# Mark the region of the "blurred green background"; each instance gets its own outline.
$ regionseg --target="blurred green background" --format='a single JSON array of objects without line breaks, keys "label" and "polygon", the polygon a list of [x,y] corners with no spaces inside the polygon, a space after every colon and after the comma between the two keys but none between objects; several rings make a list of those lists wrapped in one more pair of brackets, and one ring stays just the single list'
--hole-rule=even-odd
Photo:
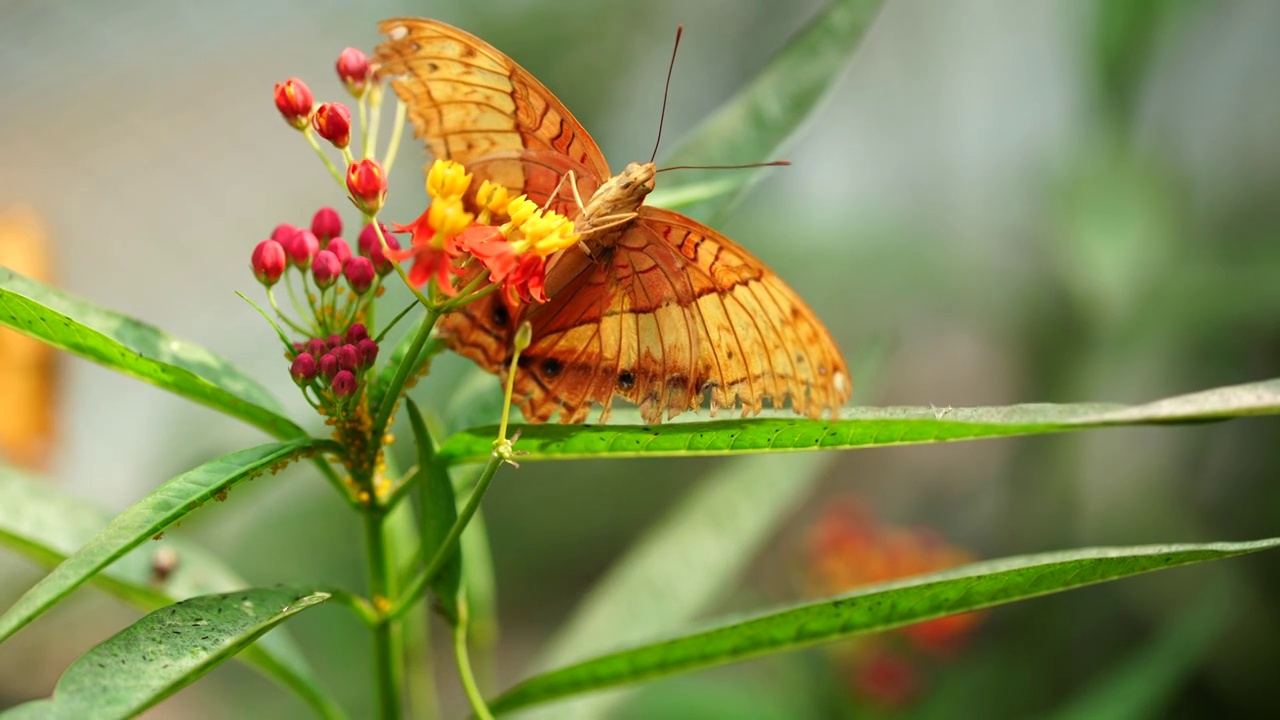
[{"label": "blurred green background", "polygon": [[[858,404],[971,405],[1092,400],[1130,402],[1280,375],[1280,4],[1271,0],[955,0],[888,0],[834,92],[783,154],[794,166],[771,173],[720,227],[798,287],[850,356]],[[50,226],[59,286],[215,349],[277,389],[298,417],[306,417],[270,330],[233,292],[258,293],[247,267],[250,249],[279,222],[304,223],[319,205],[345,206],[344,198],[270,104],[271,83],[296,74],[322,99],[341,99],[331,63],[344,45],[373,46],[377,19],[413,13],[450,21],[487,39],[541,78],[591,131],[615,167],[650,153],[674,26],[686,26],[665,125],[670,139],[689,129],[754,75],[822,3],[718,0],[597,3],[584,0],[348,4],[273,0],[203,3],[0,0],[1,203],[33,207]],[[927,527],[983,558],[1092,545],[1261,538],[1277,534],[1280,421],[1263,419],[1219,425],[1100,431],[1071,436],[862,451],[829,456],[820,491],[790,518],[721,609],[745,609],[804,597],[806,535],[831,499],[857,494],[885,521]],[[1265,554],[1038,600],[990,612],[968,646],[931,676],[909,717],[1026,717],[1107,708],[1123,717],[1262,716],[1280,711],[1273,678],[1280,659],[1280,570]],[[498,685],[506,686],[626,546],[717,462],[655,460],[534,465],[501,475],[484,503],[499,582]],[[170,476],[213,456],[265,440],[257,431],[135,381],[68,357],[52,483],[118,511]],[[320,479],[298,470],[246,486],[175,531],[209,545],[253,583],[320,579],[361,587],[360,535],[353,519]],[[873,717],[820,649],[653,684],[614,711],[617,717]],[[137,615],[88,589],[0,648],[0,707],[45,694],[68,662]],[[367,635],[339,608],[322,608],[291,623],[326,684],[351,708],[370,708]],[[156,718],[306,717],[303,706],[246,669],[229,665],[147,714]],[[421,181],[410,149],[397,165],[387,218],[406,222],[422,209]],[[450,356],[414,396],[442,411],[469,366]],[[38,578],[37,569],[0,552],[0,606]],[[463,712],[454,672],[446,660],[437,675],[451,717]]]}]

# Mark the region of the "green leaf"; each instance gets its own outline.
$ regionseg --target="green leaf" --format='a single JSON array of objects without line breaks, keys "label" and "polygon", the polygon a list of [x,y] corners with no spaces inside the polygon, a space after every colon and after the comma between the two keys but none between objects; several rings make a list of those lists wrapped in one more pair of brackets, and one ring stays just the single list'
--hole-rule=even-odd
[{"label": "green leaf", "polygon": [[[522,425],[517,449],[523,453],[520,462],[598,457],[707,456],[913,444],[1063,432],[1111,426],[1191,422],[1280,413],[1280,378],[1254,383],[1218,388],[1135,406],[1091,403],[1073,404],[1038,404],[967,408],[901,407],[866,407],[847,409],[840,420],[814,420],[781,416],[752,419],[668,423],[663,425]],[[489,455],[496,427],[481,427],[454,434],[439,450],[442,460],[451,464],[480,462]]]},{"label": "green leaf", "polygon": [[738,661],[769,653],[790,650],[860,634],[886,630],[943,616],[980,609],[1167,568],[1226,558],[1280,547],[1280,537],[1254,542],[1143,546],[1076,550],[994,560],[898,582],[869,586],[858,591],[725,624],[677,638],[607,655],[524,680],[490,704],[493,712],[503,712],[567,696]]},{"label": "green leaf", "polygon": [[[637,542],[590,592],[564,628],[557,632],[537,665],[541,668],[561,666],[604,651],[667,636],[708,611],[736,584],[740,575],[781,523],[808,498],[818,481],[823,462],[819,455],[792,457],[774,456],[726,463],[699,484],[673,511]],[[557,718],[606,716],[610,705],[625,698],[614,693],[608,697],[585,699],[570,706],[556,706],[554,714]]]},{"label": "green leaf", "polygon": [[117,516],[100,532],[19,598],[0,618],[0,641],[6,639],[102,570],[149,538],[153,537],[209,500],[220,497],[241,482],[282,466],[291,460],[333,446],[332,441],[307,438],[288,442],[268,444],[230,454],[204,464],[169,481]]},{"label": "green leaf", "polygon": [[[683,139],[678,147],[664,158],[662,167],[690,165],[732,165],[771,161],[785,142],[812,113],[843,73],[884,0],[835,0],[789,41],[786,45],[751,82]],[[706,217],[729,206],[761,172],[740,171],[745,173],[735,192],[685,206],[688,214]],[[711,183],[724,177],[706,174],[713,171],[682,171],[671,187]]]},{"label": "green leaf", "polygon": [[[110,522],[112,515],[86,502],[57,492],[47,484],[0,464],[0,545],[7,546],[48,569],[58,565]],[[246,583],[199,546],[176,540],[165,539],[135,550],[91,578],[91,582],[135,607],[149,611],[194,596],[244,588]],[[300,694],[320,715],[335,716],[336,705],[317,684],[301,652],[290,635],[280,630],[266,637],[237,657]],[[154,577],[153,563],[168,552],[177,560],[177,567],[162,582]]]},{"label": "green leaf", "polygon": [[330,595],[309,588],[282,588],[245,590],[227,594],[196,597],[153,612],[91,650],[71,664],[56,685],[52,698],[21,706],[0,715],[3,719],[30,718],[81,720],[133,717],[184,687],[253,643],[257,638],[289,617],[325,601]]},{"label": "green leaf", "polygon": [[264,388],[224,359],[201,347],[175,338],[148,324],[102,308],[0,267],[0,323],[52,345],[241,419],[278,438],[300,437],[306,433],[284,416],[282,407]]},{"label": "green leaf", "polygon": [[[406,407],[415,438],[418,458],[418,471],[421,475],[421,544],[423,557],[430,559],[437,553],[458,518],[456,501],[452,483],[446,466],[435,461],[435,449],[417,405],[410,398],[406,398]],[[432,582],[432,586],[440,602],[440,611],[451,624],[458,623],[457,604],[461,580],[461,555],[456,544]]]}]

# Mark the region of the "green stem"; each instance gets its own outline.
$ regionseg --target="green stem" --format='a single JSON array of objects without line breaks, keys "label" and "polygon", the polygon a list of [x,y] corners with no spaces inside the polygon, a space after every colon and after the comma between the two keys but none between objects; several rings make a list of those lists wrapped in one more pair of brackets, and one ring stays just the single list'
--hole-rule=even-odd
[{"label": "green stem", "polygon": [[381,343],[389,331],[411,310],[419,305],[416,301],[407,306],[391,320],[389,324],[381,331],[375,339],[375,342]]},{"label": "green stem", "polygon": [[366,90],[365,97],[368,101],[369,111],[368,122],[366,126],[368,133],[363,149],[364,158],[376,158],[376,148],[379,131],[382,100],[381,84],[370,84]]},{"label": "green stem", "polygon": [[346,188],[346,183],[344,174],[337,169],[325,152],[317,140],[309,125],[302,130],[304,136],[340,186],[345,192]]},{"label": "green stem", "polygon": [[362,157],[366,158],[371,157],[372,151],[369,142],[369,127],[367,105],[368,92],[367,91],[360,96],[357,106],[361,130],[361,139]]},{"label": "green stem", "polygon": [[416,360],[426,342],[440,315],[440,312],[429,307],[406,355],[386,389],[374,420],[370,437],[375,451],[380,445],[393,409],[400,396],[408,376],[416,364]]},{"label": "green stem", "polygon": [[[427,565],[411,582],[407,589],[401,593],[395,603],[387,613],[387,618],[396,619],[413,606],[430,582],[434,580],[454,550],[463,532],[474,515],[498,468],[505,460],[496,450],[484,468],[463,509]],[[437,472],[445,472],[444,467],[433,467],[428,471]]]},{"label": "green stem", "polygon": [[392,167],[397,154],[403,131],[405,125],[406,109],[406,105],[397,98],[397,103],[391,137],[383,164],[385,173],[389,176]]},{"label": "green stem", "polygon": [[[373,625],[375,682],[377,689],[379,716],[385,720],[394,720],[400,716],[399,681],[399,662],[394,623],[390,617],[384,616]],[[385,514],[376,509],[365,508],[365,521],[368,582],[372,603],[375,608],[382,607],[390,597],[393,571],[385,545],[383,529]]]},{"label": "green stem", "polygon": [[458,602],[458,611],[459,621],[453,629],[454,635],[454,651],[460,677],[465,691],[474,713],[479,720],[493,720],[493,717],[482,696],[476,684],[470,664],[467,645],[467,632],[468,612],[464,598]]}]

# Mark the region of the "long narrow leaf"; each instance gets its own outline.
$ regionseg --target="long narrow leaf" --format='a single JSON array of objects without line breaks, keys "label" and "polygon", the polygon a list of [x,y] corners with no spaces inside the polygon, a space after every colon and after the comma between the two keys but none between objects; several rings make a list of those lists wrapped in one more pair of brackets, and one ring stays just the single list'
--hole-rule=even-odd
[{"label": "long narrow leaf", "polygon": [[[7,546],[50,570],[94,537],[112,519],[110,514],[86,502],[60,493],[49,485],[0,464],[0,546]],[[248,585],[212,555],[191,543],[167,539],[138,548],[91,578],[91,582],[141,610],[150,611],[190,597],[240,589]],[[297,692],[321,714],[329,714],[335,704],[315,680],[300,650],[289,634],[277,630],[237,657]],[[167,553],[171,553],[177,565],[163,580],[156,577],[153,564]]]},{"label": "long narrow leaf", "polygon": [[[1135,406],[1090,403],[1057,405],[1041,404],[967,408],[899,407],[848,409],[840,420],[810,420],[794,416],[675,423],[652,426],[622,425],[526,425],[520,427],[521,437],[516,449],[526,453],[520,461],[558,460],[604,456],[623,457],[704,456],[930,443],[985,438],[1054,433],[1110,426],[1207,421],[1255,415],[1280,415],[1280,380],[1275,380],[1218,388]],[[496,429],[484,426],[455,434],[439,449],[442,459],[451,464],[478,462],[488,456]]]},{"label": "long narrow leaf", "polygon": [[0,267],[0,323],[57,347],[239,418],[279,438],[301,437],[305,432],[284,416],[282,407],[263,387],[222,358],[199,346],[177,339],[150,325],[102,308]]},{"label": "long narrow leaf", "polygon": [[1027,556],[978,563],[942,573],[865,588],[857,592],[773,612],[672,639],[603,656],[524,680],[490,704],[494,712],[503,712],[564,697],[743,660],[768,653],[795,649],[860,634],[885,630],[947,615],[970,611],[1177,566],[1221,559],[1280,547],[1280,537],[1252,542],[1098,548]]},{"label": "long narrow leaf", "polygon": [[209,500],[222,496],[240,482],[281,466],[289,461],[332,445],[331,441],[308,438],[282,443],[274,443],[236,452],[204,464],[169,481],[113,519],[110,524],[18,599],[0,618],[0,642],[9,637],[96,574],[137,546],[196,509]]},{"label": "long narrow leaf", "polygon": [[197,597],[153,612],[78,658],[60,678],[50,699],[25,704],[0,715],[5,720],[40,718],[44,720],[67,720],[131,718],[184,687],[245,648],[269,630],[295,614],[324,602],[330,595],[311,588],[280,587]]}]

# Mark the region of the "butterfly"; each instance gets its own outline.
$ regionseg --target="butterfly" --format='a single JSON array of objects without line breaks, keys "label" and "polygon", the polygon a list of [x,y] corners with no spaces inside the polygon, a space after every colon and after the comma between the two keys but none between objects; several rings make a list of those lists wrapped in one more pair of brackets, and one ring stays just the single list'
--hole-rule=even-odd
[{"label": "butterfly", "polygon": [[594,140],[558,99],[526,70],[488,43],[460,29],[429,19],[397,18],[378,25],[387,38],[375,51],[378,77],[389,80],[416,132],[436,158],[460,162],[478,181],[486,179],[572,218],[582,242],[549,258],[546,281],[547,303],[525,305],[496,292],[441,318],[440,333],[451,348],[493,374],[502,374],[510,364],[514,334],[524,320],[532,325],[532,344],[518,356],[513,399],[529,422],[583,423],[596,403],[605,422],[615,396],[635,404],[647,424],[700,408],[709,395],[711,412],[740,405],[744,416],[760,412],[765,402],[816,418],[826,410],[835,416],[853,389],[846,364],[830,333],[797,294],[756,257],[716,231],[678,213],[642,204],[655,185],[654,163],[631,163],[615,176]]}]

